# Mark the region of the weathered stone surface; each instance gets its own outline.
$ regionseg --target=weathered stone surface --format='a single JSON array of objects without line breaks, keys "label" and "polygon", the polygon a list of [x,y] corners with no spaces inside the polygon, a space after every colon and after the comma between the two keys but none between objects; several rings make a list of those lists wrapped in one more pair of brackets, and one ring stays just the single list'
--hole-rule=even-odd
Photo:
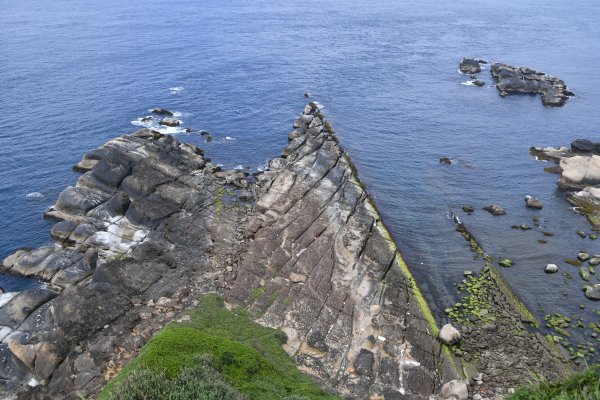
[{"label": "weathered stone surface", "polygon": [[489,212],[493,215],[497,216],[506,214],[506,211],[501,207],[495,204],[491,204],[487,206],[483,209]]},{"label": "weathered stone surface", "polygon": [[[230,284],[226,297],[229,302],[245,306],[257,316],[260,323],[283,330],[289,338],[284,347],[304,370],[314,375],[348,399],[363,398],[386,392],[393,398],[419,398],[441,388],[442,383],[457,376],[444,355],[416,299],[415,289],[402,266],[396,247],[380,220],[379,215],[354,173],[350,160],[339,146],[336,136],[327,130],[310,130],[323,125],[318,109],[309,105],[294,124],[295,130],[283,152],[288,165],[259,177],[255,190],[256,204],[244,234],[249,240]],[[251,292],[260,287],[262,295],[257,298]]]},{"label": "weathered stone surface", "polygon": [[176,127],[180,125],[181,123],[182,122],[177,119],[173,118],[164,118],[159,121],[160,126],[161,125],[163,125],[172,127]]},{"label": "weathered stone surface", "polygon": [[525,197],[525,203],[528,208],[538,209],[542,209],[543,208],[543,204],[541,200],[528,195],[528,196]]},{"label": "weathered stone surface", "polygon": [[447,398],[451,398],[453,397],[458,400],[466,400],[468,397],[468,391],[467,386],[465,381],[459,380],[453,380],[443,385],[442,389],[441,394]]},{"label": "weathered stone surface", "polygon": [[50,290],[38,288],[33,289],[28,289],[19,293],[14,297],[5,305],[0,308],[0,325],[8,326],[13,329],[17,329],[22,322],[28,317],[31,312],[57,295],[56,293]]},{"label": "weathered stone surface", "polygon": [[588,299],[597,301],[600,300],[600,284],[594,284],[596,285],[589,286],[585,286],[584,291],[585,289],[585,295]]}]

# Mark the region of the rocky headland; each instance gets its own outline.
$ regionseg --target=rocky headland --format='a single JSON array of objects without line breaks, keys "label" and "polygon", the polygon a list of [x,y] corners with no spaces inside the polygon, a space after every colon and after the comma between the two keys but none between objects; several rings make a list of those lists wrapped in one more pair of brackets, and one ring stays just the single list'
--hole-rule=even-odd
[{"label": "rocky headland", "polygon": [[86,154],[74,168],[83,173],[75,186],[66,188],[45,216],[58,220],[51,230],[55,243],[39,248],[18,250],[3,261],[3,272],[36,277],[45,283],[42,287],[0,295],[0,325],[2,334],[0,376],[5,398],[75,398],[95,396],[108,380],[119,371],[162,326],[181,317],[180,310],[195,306],[199,293],[220,292],[230,304],[245,306],[260,323],[283,330],[288,338],[285,348],[301,369],[346,398],[425,398],[435,393],[451,394],[455,386],[462,391],[465,384],[458,380],[443,386],[459,377],[449,353],[436,337],[437,327],[422,296],[337,138],[315,105],[311,103],[297,120],[282,156],[271,161],[269,170],[254,178],[241,171],[221,171],[205,158],[201,149],[148,129],[117,138]]},{"label": "rocky headland", "polygon": [[199,294],[218,292],[230,307],[244,306],[259,324],[282,330],[287,338],[284,348],[302,371],[313,377],[321,386],[348,399],[434,399],[501,398],[508,388],[532,381],[531,371],[553,379],[569,369],[555,348],[539,335],[529,333],[524,325],[536,323],[487,262],[477,282],[466,281],[465,287],[478,297],[448,312],[460,331],[451,326],[439,330],[425,300],[337,136],[315,103],[310,103],[295,121],[286,149],[269,163],[268,170],[251,176],[239,170],[220,171],[197,147],[148,129],[121,136],[86,154],[74,168],[83,173],[75,185],[64,190],[46,216],[59,221],[50,230],[55,243],[36,249],[20,249],[2,261],[3,272],[35,277],[45,283],[38,288],[0,295],[0,381],[6,398],[34,399],[95,397],[108,380],[116,375],[166,323],[185,319],[184,309],[197,307]]},{"label": "rocky headland", "polygon": [[[501,97],[504,97],[514,93],[529,94],[540,94],[542,102],[545,106],[563,106],[568,98],[575,95],[567,86],[563,80],[532,69],[528,67],[516,67],[501,63],[493,63],[490,68],[491,77],[497,82],[495,85]],[[459,64],[459,71],[464,74],[470,74],[472,79],[471,83],[476,86],[482,86],[486,84],[475,76],[482,71],[480,65],[486,61],[472,58],[463,58]]]}]

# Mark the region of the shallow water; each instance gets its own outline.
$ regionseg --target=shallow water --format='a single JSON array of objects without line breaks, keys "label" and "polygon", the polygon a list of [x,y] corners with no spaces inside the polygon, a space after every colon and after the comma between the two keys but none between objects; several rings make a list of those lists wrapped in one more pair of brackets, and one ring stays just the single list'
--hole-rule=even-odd
[{"label": "shallow water", "polygon": [[[77,176],[70,168],[85,153],[111,138],[138,129],[134,124],[154,106],[179,111],[185,127],[212,132],[214,141],[206,144],[199,134],[176,135],[204,147],[217,164],[259,167],[283,149],[293,120],[305,104],[304,91],[320,102],[359,170],[440,320],[444,321],[443,310],[455,300],[454,283],[460,282],[463,270],[481,268],[447,216],[449,210],[456,212],[492,255],[511,257],[517,265],[502,272],[520,297],[542,318],[547,311],[582,316],[588,323],[599,306],[584,298],[577,269],[562,262],[582,250],[600,254],[600,242],[581,238],[574,232],[591,228],[584,218],[574,214],[555,185],[558,176],[542,172],[547,163],[535,161],[527,152],[530,145],[564,145],[577,138],[597,135],[600,80],[596,66],[600,64],[600,3],[589,0],[572,4],[560,1],[402,2],[339,2],[193,1],[151,3],[42,1],[4,3],[0,23],[2,125],[0,131],[0,258],[23,246],[38,246],[49,241],[50,222],[41,217],[65,187],[75,183]],[[562,78],[578,96],[561,108],[545,108],[536,96],[499,97],[495,88],[462,85],[468,78],[457,73],[457,62],[465,55],[531,67]],[[563,276],[543,274],[546,263],[555,263],[575,277],[565,285]],[[543,199],[544,209],[539,212],[525,209],[523,198],[527,193]],[[480,209],[491,202],[505,207],[509,215],[495,218]],[[510,229],[511,224],[532,223],[535,214],[543,227],[523,232]],[[0,276],[0,286],[13,290],[25,283]],[[437,162],[442,155],[452,157],[457,163],[448,167]],[[463,203],[477,208],[473,216],[461,213]],[[553,231],[556,236],[543,238],[541,230]],[[491,86],[488,70],[480,75]]]}]

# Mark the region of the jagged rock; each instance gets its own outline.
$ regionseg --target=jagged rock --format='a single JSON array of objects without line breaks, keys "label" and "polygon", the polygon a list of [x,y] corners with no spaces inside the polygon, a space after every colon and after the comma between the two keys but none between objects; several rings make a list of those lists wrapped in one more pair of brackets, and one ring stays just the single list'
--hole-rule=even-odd
[{"label": "jagged rock", "polygon": [[181,123],[182,122],[177,119],[173,118],[164,118],[160,120],[159,125],[163,125],[171,127],[176,127],[180,125]]},{"label": "jagged rock", "polygon": [[453,163],[451,159],[447,157],[443,157],[439,159],[440,163],[444,164],[449,165]]},{"label": "jagged rock", "polygon": [[541,200],[528,195],[528,196],[525,197],[525,202],[527,207],[535,209],[542,209],[543,207],[542,201]]},{"label": "jagged rock", "polygon": [[460,400],[468,400],[468,389],[465,381],[459,380],[453,380],[446,383],[442,388],[441,393],[446,399],[453,398]]},{"label": "jagged rock", "polygon": [[526,67],[515,67],[500,63],[496,63],[491,66],[490,71],[494,79],[498,82],[496,86],[501,96],[503,97],[511,93],[517,93],[540,94],[544,105],[551,106],[562,106],[570,96],[574,95],[567,87],[563,81],[544,74]]},{"label": "jagged rock", "polygon": [[485,84],[485,82],[480,80],[474,80],[472,81],[473,85],[480,87],[484,86]]},{"label": "jagged rock", "polygon": [[455,327],[450,324],[446,324],[440,329],[438,337],[441,342],[448,345],[453,345],[461,340],[461,335],[459,331]]},{"label": "jagged rock", "polygon": [[491,204],[483,208],[485,210],[489,212],[493,215],[495,216],[504,215],[506,214],[506,212],[503,208],[499,206],[494,204]]},{"label": "jagged rock", "polygon": [[463,58],[459,64],[459,69],[461,73],[468,74],[475,74],[481,72],[481,68],[479,63],[476,59],[470,58]]}]

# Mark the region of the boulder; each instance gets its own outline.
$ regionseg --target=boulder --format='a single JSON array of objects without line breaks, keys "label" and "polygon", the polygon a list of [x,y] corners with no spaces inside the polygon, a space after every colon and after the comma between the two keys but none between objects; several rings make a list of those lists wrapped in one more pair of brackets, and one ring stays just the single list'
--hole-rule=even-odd
[{"label": "boulder", "polygon": [[561,181],[567,181],[562,183],[567,186],[572,183],[589,186],[593,185],[600,184],[600,156],[596,155],[586,156],[588,155],[577,155],[575,156],[562,158],[560,161],[560,166],[563,171],[561,177]]},{"label": "boulder", "polygon": [[468,390],[466,382],[461,380],[453,380],[443,385],[441,392],[442,396],[447,399],[468,400]]},{"label": "boulder", "polygon": [[177,119],[173,118],[164,118],[160,120],[159,124],[162,125],[172,127],[176,127],[180,125],[181,123],[182,122]]},{"label": "boulder", "polygon": [[542,209],[543,207],[542,201],[541,200],[528,195],[525,198],[525,202],[527,207],[529,208],[536,209]]},{"label": "boulder", "polygon": [[584,266],[579,269],[579,273],[582,279],[586,281],[589,281],[590,279],[590,270],[589,268]]},{"label": "boulder", "polygon": [[596,284],[592,286],[585,286],[584,288],[586,297],[591,300],[596,300],[596,301],[600,300],[600,284]]},{"label": "boulder", "polygon": [[571,143],[570,147],[572,152],[575,153],[591,153],[595,151],[595,144],[591,141],[587,139],[577,139]]},{"label": "boulder", "polygon": [[499,206],[494,204],[491,204],[483,208],[485,210],[489,212],[493,215],[495,216],[504,215],[506,214],[506,212],[503,208]]},{"label": "boulder", "polygon": [[588,253],[584,252],[579,252],[577,258],[578,260],[583,262],[589,260],[591,256]]},{"label": "boulder", "polygon": [[547,264],[547,265],[544,270],[547,273],[554,273],[558,272],[558,268],[556,264]]},{"label": "boulder", "polygon": [[474,80],[472,81],[473,85],[480,87],[484,86],[485,84],[485,82],[480,80]]},{"label": "boulder", "polygon": [[446,157],[441,157],[439,160],[440,163],[448,165],[451,165],[453,162],[450,158]]},{"label": "boulder", "polygon": [[461,340],[461,335],[459,331],[455,327],[450,324],[445,324],[440,330],[438,337],[441,342],[448,345],[453,345]]},{"label": "boulder", "polygon": [[479,63],[476,59],[470,58],[464,58],[460,61],[459,65],[459,69],[461,73],[468,74],[475,74],[481,72],[481,68]]}]

